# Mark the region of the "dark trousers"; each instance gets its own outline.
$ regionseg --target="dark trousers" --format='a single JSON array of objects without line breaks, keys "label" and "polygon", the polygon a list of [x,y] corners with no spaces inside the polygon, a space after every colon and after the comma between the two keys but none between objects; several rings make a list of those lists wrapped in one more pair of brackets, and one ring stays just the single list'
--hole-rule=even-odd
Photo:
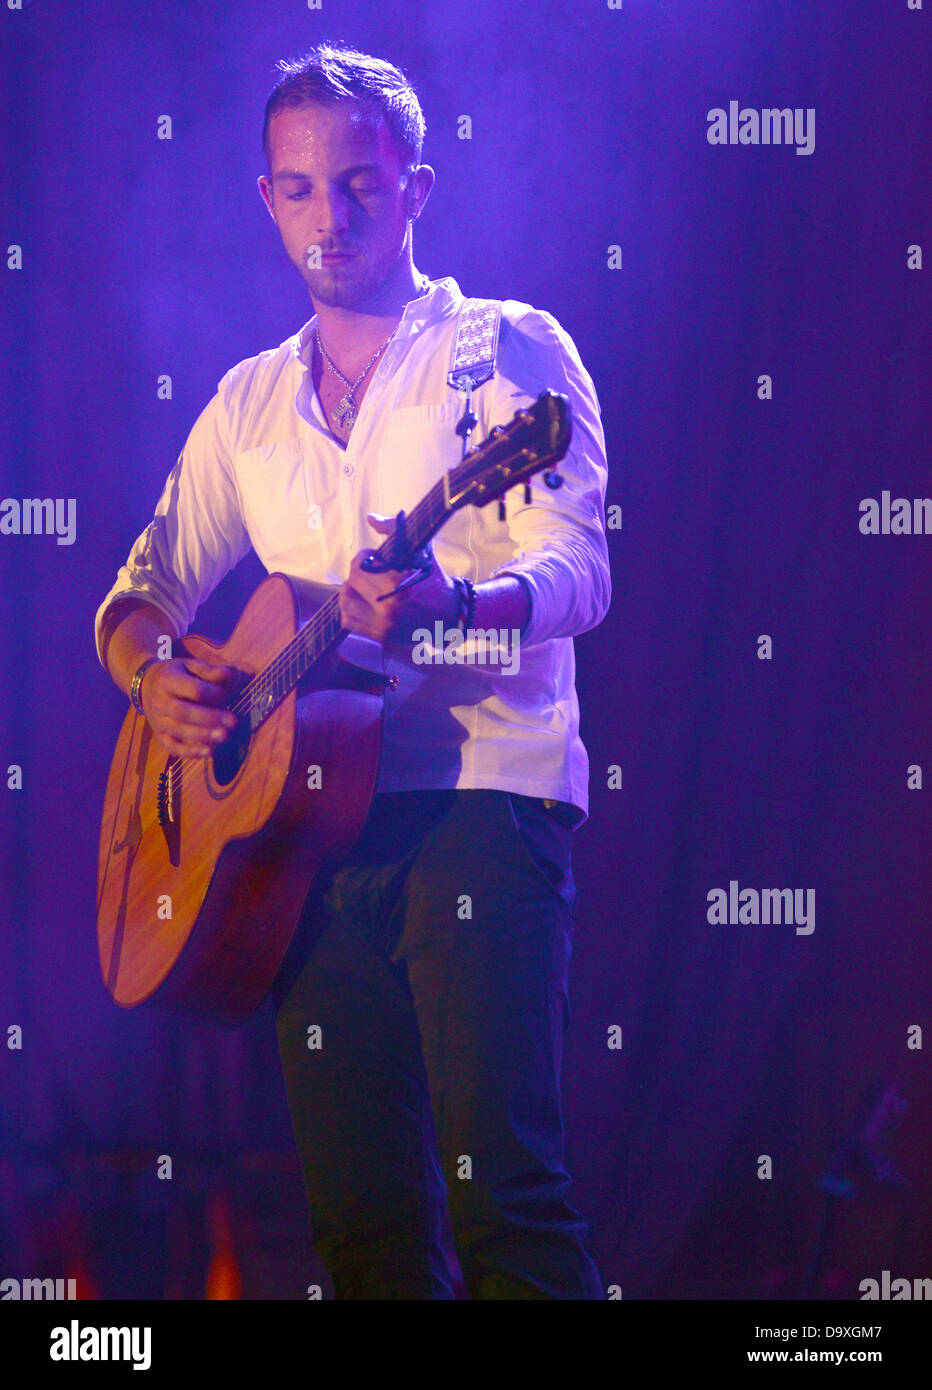
[{"label": "dark trousers", "polygon": [[332,1277],[337,1299],[449,1299],[455,1297],[441,1242],[442,1205],[447,1201],[459,1263],[472,1299],[604,1299],[598,1271],[585,1249],[586,1225],[568,1201],[559,1079],[568,1014],[567,973],[576,893],[571,870],[572,834],[539,800],[499,791],[454,790],[379,794],[351,856],[316,883],[276,988],[278,1038],[289,1104],[303,1169],[316,1248]]}]

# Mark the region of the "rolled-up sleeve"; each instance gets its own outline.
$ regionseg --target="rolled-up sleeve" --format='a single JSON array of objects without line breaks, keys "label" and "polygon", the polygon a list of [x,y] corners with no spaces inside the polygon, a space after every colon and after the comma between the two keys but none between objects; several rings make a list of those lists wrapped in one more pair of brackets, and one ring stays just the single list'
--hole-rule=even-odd
[{"label": "rolled-up sleeve", "polygon": [[540,473],[532,479],[531,504],[523,504],[523,489],[520,485],[507,495],[506,520],[515,549],[514,558],[498,566],[490,577],[512,574],[521,578],[530,590],[532,611],[521,640],[527,646],[584,633],[597,625],[607,613],[611,597],[611,579],[605,532],[606,450],[597,393],[573,340],[551,314],[531,309],[503,332],[495,406],[500,424],[548,387],[568,396],[572,413],[572,439],[566,456],[556,467],[565,482],[557,489],[548,489]]},{"label": "rolled-up sleeve", "polygon": [[189,630],[199,605],[248,551],[251,542],[245,526],[232,463],[228,423],[222,398],[226,377],[195,423],[175,466],[167,477],[152,520],[135,542],[112,587],[95,614],[95,636],[98,658],[103,663],[102,636],[106,611],[119,599],[133,597],[147,600],[166,614],[180,636]]}]

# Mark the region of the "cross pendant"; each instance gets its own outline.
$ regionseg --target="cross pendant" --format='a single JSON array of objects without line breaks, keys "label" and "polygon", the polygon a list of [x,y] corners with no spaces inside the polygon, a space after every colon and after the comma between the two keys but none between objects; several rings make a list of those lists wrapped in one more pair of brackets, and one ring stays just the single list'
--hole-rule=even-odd
[{"label": "cross pendant", "polygon": [[336,408],[335,414],[340,427],[350,431],[355,423],[358,414],[355,405],[348,392],[340,401]]}]

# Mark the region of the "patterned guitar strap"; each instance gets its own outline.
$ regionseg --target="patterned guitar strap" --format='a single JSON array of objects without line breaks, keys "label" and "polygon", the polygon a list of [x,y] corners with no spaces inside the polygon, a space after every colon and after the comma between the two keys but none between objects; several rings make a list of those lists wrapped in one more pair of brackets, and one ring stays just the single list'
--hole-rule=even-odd
[{"label": "patterned guitar strap", "polygon": [[[456,427],[456,432],[463,439],[462,454],[466,455],[469,436],[479,420],[472,408],[472,392],[494,375],[502,307],[500,301],[464,298],[459,311],[447,379],[450,386],[466,395],[464,412]],[[425,551],[407,553],[415,572],[391,592],[398,592],[423,578],[430,569],[430,555]],[[404,511],[397,518],[395,538],[396,554],[404,556],[406,544]],[[374,556],[361,562],[364,569],[374,571],[383,570],[389,566]],[[504,499],[499,500],[499,516],[504,520],[505,512]]]},{"label": "patterned guitar strap", "polygon": [[[501,320],[501,302],[496,299],[464,299],[460,305],[450,358],[450,368],[446,381],[454,390],[465,392],[465,407],[456,428],[463,442],[463,458],[467,452],[469,438],[479,421],[472,407],[472,392],[494,375]],[[411,563],[403,567],[415,570],[391,594],[396,594],[423,579],[431,567],[431,557],[426,549],[416,552],[407,549],[407,539],[404,530],[404,511],[397,516],[394,544],[397,556],[407,556]],[[386,570],[389,566],[374,555],[363,561],[363,570]],[[499,517],[504,521],[504,498],[499,498]],[[525,499],[529,500],[529,486],[525,483]],[[388,593],[381,598],[391,598]]]},{"label": "patterned guitar strap", "polygon": [[[494,375],[501,319],[501,301],[465,298],[460,308],[447,379],[448,385],[466,395],[463,415],[457,424],[456,431],[463,441],[462,456],[466,455],[469,437],[479,420],[472,408],[472,392]],[[499,518],[505,518],[505,503],[503,497],[499,501]]]}]

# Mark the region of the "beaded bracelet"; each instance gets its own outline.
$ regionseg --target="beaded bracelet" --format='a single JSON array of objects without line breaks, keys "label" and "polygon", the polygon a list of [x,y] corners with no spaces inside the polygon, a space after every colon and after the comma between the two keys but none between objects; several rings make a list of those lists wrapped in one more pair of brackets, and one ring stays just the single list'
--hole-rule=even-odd
[{"label": "beaded bracelet", "polygon": [[476,599],[476,590],[471,580],[464,576],[453,576],[453,581],[457,589],[458,597],[458,608],[455,626],[461,631],[467,631],[471,628],[475,613]]},{"label": "beaded bracelet", "polygon": [[455,616],[453,622],[455,628],[461,630],[467,602],[467,592],[462,580],[459,576],[451,576],[456,593],[457,603],[457,607]]}]

